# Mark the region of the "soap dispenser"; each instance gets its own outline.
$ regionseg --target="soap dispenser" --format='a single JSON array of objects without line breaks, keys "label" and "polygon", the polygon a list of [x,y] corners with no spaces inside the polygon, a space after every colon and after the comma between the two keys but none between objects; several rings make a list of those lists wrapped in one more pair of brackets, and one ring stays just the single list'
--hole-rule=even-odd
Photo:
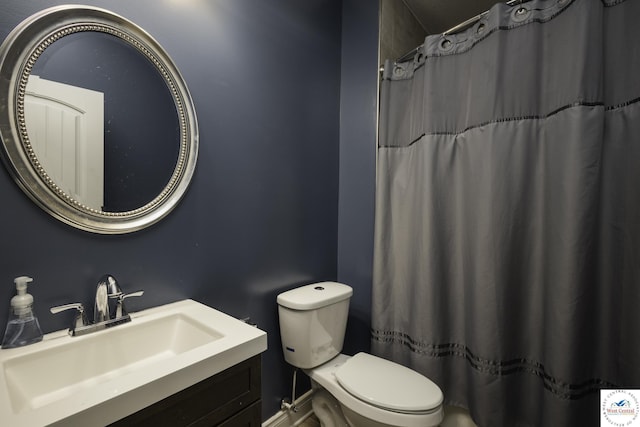
[{"label": "soap dispenser", "polygon": [[43,335],[38,320],[35,316],[32,309],[33,303],[33,296],[27,293],[27,284],[33,280],[31,277],[21,276],[14,279],[17,293],[11,300],[11,305],[9,317],[1,347],[4,349],[14,348],[38,342],[42,340]]}]

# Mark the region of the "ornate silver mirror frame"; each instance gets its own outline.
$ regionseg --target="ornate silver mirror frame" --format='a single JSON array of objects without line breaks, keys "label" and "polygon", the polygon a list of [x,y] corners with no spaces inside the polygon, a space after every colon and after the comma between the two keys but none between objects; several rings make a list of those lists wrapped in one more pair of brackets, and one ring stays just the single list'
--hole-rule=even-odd
[{"label": "ornate silver mirror frame", "polygon": [[[196,164],[198,148],[198,132],[196,116],[191,96],[176,66],[161,46],[145,31],[130,21],[109,11],[89,6],[67,5],[46,9],[27,18],[11,32],[0,47],[0,136],[2,140],[1,152],[3,160],[15,180],[24,192],[44,210],[59,220],[80,229],[100,234],[120,234],[140,230],[159,221],[175,208],[189,186]],[[179,153],[175,169],[167,185],[155,198],[143,206],[126,212],[106,212],[86,206],[61,190],[43,168],[35,154],[26,129],[24,101],[27,82],[35,62],[48,46],[63,37],[80,32],[100,32],[112,35],[127,43],[148,59],[162,77],[173,99],[178,116],[180,140]]]}]

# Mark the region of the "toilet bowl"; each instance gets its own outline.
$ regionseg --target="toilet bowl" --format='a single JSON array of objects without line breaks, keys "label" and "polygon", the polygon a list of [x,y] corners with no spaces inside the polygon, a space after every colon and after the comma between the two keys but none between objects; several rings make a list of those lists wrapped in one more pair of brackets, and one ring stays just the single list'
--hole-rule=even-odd
[{"label": "toilet bowl", "polygon": [[314,390],[312,401],[312,408],[315,415],[321,423],[321,427],[343,427],[349,424],[344,416],[340,402],[327,391],[315,383],[312,382]]},{"label": "toilet bowl", "polygon": [[415,371],[393,362],[365,353],[359,353],[353,356],[341,355],[348,314],[349,300],[353,291],[348,285],[332,282],[323,282],[300,287],[280,294],[277,298],[282,346],[286,362],[303,370],[311,379],[314,390],[312,406],[323,427],[345,426],[360,427],[433,427],[439,425],[444,416],[442,392],[435,383]]}]

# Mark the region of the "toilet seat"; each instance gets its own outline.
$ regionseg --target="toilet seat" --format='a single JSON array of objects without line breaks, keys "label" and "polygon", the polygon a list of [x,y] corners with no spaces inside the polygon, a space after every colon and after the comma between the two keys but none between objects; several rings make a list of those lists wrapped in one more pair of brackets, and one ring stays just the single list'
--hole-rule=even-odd
[{"label": "toilet seat", "polygon": [[[412,411],[403,412],[391,409],[387,409],[367,402],[348,391],[337,381],[336,372],[353,357],[340,354],[324,364],[312,369],[303,370],[311,379],[315,390],[318,386],[326,390],[338,400],[343,407],[345,414],[350,410],[366,418],[391,426],[414,427],[436,426],[440,424],[444,416],[443,404],[434,408],[411,412]],[[377,375],[370,371],[367,375]],[[420,375],[413,371],[413,375]]]},{"label": "toilet seat", "polygon": [[343,388],[356,397],[372,405],[385,409],[402,413],[429,412],[443,404],[443,394],[437,385],[427,378],[408,368],[388,360],[365,353],[358,353],[348,360],[336,370],[335,375],[338,382]]}]

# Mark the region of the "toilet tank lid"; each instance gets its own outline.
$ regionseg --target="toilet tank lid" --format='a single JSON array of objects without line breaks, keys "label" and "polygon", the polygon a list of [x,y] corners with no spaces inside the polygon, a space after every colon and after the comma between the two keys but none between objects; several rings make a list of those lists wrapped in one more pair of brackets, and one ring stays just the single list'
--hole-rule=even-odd
[{"label": "toilet tank lid", "polygon": [[443,404],[443,394],[439,387],[429,379],[415,371],[391,361],[365,353],[358,353],[352,357],[339,367],[335,374],[338,383],[350,393],[361,400],[378,407],[404,413],[431,411]]},{"label": "toilet tank lid", "polygon": [[278,305],[296,310],[311,310],[319,308],[350,298],[354,291],[350,286],[335,282],[320,282],[318,283],[310,284],[287,291],[278,295],[277,300]]}]

